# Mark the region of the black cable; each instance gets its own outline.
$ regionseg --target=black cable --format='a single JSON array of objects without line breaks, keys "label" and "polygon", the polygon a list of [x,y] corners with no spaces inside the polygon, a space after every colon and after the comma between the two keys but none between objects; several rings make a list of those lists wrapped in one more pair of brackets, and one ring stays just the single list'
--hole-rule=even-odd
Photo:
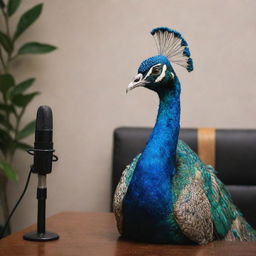
[{"label": "black cable", "polygon": [[21,201],[26,192],[27,188],[29,184],[30,178],[32,172],[33,166],[31,166],[30,171],[28,175],[24,189],[16,204],[15,205],[7,219],[5,224],[0,235],[0,239],[2,239],[7,228],[10,220],[19,204]]}]

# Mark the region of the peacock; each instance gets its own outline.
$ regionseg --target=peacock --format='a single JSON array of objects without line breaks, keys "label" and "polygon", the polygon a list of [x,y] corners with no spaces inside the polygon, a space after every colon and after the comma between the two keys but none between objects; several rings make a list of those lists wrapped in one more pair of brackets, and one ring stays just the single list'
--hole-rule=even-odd
[{"label": "peacock", "polygon": [[212,166],[204,164],[193,150],[185,143],[178,139],[180,127],[180,98],[181,86],[178,78],[171,64],[175,63],[185,68],[190,72],[194,69],[187,42],[180,33],[175,30],[165,27],[158,27],[151,31],[158,49],[158,54],[143,61],[139,66],[138,73],[128,87],[127,92],[137,87],[145,87],[157,93],[160,101],[156,123],[142,153],[136,156],[123,172],[115,193],[113,201],[113,207],[119,232],[124,238],[142,242],[176,244],[187,244],[191,243],[206,244],[214,240],[239,241],[251,241],[256,240],[256,231],[247,223],[242,214],[233,203],[229,193],[225,188],[223,184],[216,176],[216,172]]}]

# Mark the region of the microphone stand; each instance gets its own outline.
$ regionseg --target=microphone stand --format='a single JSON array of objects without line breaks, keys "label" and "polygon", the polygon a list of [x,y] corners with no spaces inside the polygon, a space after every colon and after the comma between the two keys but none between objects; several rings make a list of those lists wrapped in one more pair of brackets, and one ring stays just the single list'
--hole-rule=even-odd
[{"label": "microphone stand", "polygon": [[46,202],[47,194],[46,179],[46,175],[38,175],[38,179],[37,196],[38,203],[37,224],[37,231],[35,232],[26,233],[23,237],[25,240],[34,241],[46,241],[57,240],[59,237],[59,235],[55,233],[45,231],[45,222]]},{"label": "microphone stand", "polygon": [[46,179],[46,175],[38,175],[38,184],[37,193],[38,207],[37,226],[37,233],[41,234],[45,234],[45,214],[46,202],[47,194]]},{"label": "microphone stand", "polygon": [[52,163],[58,160],[57,156],[53,154],[54,150],[52,140],[52,112],[49,106],[42,106],[38,109],[37,116],[36,126],[35,141],[34,148],[27,151],[30,154],[34,156],[34,163],[31,171],[38,174],[37,198],[38,202],[37,225],[37,231],[33,232],[26,233],[23,237],[23,239],[31,241],[47,241],[56,240],[60,237],[58,234],[51,232],[47,232],[45,229],[46,205],[47,193],[46,178],[46,174],[51,173]]}]

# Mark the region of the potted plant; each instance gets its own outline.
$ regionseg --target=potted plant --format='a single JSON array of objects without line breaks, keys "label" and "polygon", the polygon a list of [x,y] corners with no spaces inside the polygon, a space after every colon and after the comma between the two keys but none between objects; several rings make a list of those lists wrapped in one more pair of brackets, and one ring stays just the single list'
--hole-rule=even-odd
[{"label": "potted plant", "polygon": [[33,120],[23,127],[21,127],[21,121],[29,104],[39,93],[38,91],[30,92],[28,94],[27,90],[32,86],[35,81],[35,78],[29,78],[23,81],[16,81],[10,67],[15,60],[29,54],[42,54],[54,51],[56,47],[48,44],[30,41],[17,48],[17,43],[19,39],[23,34],[39,17],[42,11],[43,5],[42,3],[34,6],[21,15],[15,28],[10,27],[10,20],[17,10],[22,2],[22,0],[12,0],[6,1],[0,0],[0,19],[3,27],[0,27],[0,206],[2,207],[4,219],[6,220],[9,214],[6,191],[6,185],[9,180],[13,181],[17,181],[18,178],[16,170],[14,170],[12,162],[15,154],[17,150],[26,150],[31,146],[23,142],[23,140],[34,132],[35,126],[35,120]]}]

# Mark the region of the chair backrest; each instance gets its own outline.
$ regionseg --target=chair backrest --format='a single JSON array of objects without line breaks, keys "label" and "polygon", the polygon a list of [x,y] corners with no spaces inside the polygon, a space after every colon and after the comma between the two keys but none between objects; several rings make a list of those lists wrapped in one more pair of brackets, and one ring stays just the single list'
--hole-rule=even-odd
[{"label": "chair backrest", "polygon": [[[226,186],[230,193],[234,202],[243,213],[249,223],[256,228],[256,130],[227,130],[217,129],[215,136],[215,160],[218,176]],[[146,143],[152,129],[150,128],[124,127],[115,129],[114,134],[113,161],[112,186],[112,199],[113,197],[114,191],[119,181],[122,172],[135,156],[142,151]],[[180,138],[184,141],[196,152],[198,152],[198,146],[197,129],[181,129],[180,134]]]}]

